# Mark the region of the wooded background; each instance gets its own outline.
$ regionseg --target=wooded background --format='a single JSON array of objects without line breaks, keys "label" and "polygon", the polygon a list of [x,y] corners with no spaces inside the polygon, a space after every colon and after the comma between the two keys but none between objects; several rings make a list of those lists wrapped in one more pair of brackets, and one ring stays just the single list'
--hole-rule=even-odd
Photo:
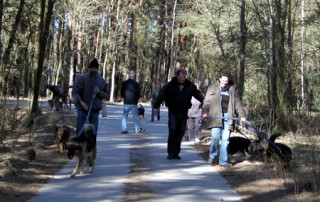
[{"label": "wooded background", "polygon": [[24,97],[32,100],[30,114],[39,112],[38,99],[47,95],[45,84],[60,85],[68,93],[76,75],[87,71],[88,65],[93,58],[97,58],[100,64],[101,73],[111,87],[111,101],[118,100],[121,82],[126,79],[127,70],[134,69],[137,73],[136,78],[141,86],[144,100],[146,99],[154,84],[169,82],[177,67],[183,66],[188,69],[188,78],[195,83],[201,84],[201,89],[205,92],[207,86],[216,80],[221,70],[227,70],[233,75],[233,79],[239,89],[250,120],[261,120],[271,125],[275,123],[283,129],[291,129],[290,118],[293,113],[303,113],[317,110],[319,106],[320,61],[319,56],[320,0],[144,0],[0,0],[0,72],[1,100],[11,97],[17,98]]}]

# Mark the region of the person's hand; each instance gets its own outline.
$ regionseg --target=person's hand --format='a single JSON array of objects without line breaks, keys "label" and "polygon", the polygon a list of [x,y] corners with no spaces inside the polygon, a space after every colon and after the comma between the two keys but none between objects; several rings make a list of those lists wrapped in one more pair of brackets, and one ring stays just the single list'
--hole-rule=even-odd
[{"label": "person's hand", "polygon": [[208,117],[208,115],[209,114],[205,113],[203,114],[202,115],[202,116],[204,119]]},{"label": "person's hand", "polygon": [[88,109],[88,107],[85,102],[81,101],[80,100],[80,105],[83,109],[87,111]]},{"label": "person's hand", "polygon": [[246,120],[246,118],[245,117],[241,117],[240,119],[240,123],[241,125],[245,124]]},{"label": "person's hand", "polygon": [[98,86],[95,86],[94,91],[93,90],[94,94],[97,94],[100,90]]}]

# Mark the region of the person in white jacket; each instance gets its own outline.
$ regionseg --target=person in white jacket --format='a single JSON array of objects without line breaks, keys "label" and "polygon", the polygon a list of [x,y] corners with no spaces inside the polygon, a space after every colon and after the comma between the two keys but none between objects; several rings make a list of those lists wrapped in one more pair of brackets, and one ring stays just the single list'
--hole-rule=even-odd
[{"label": "person in white jacket", "polygon": [[[193,97],[192,96],[191,102],[192,106],[191,107],[188,111],[188,118],[187,122],[188,132],[189,141],[197,143],[200,143],[201,135],[201,124],[200,120],[202,119],[202,105],[200,101],[199,101]],[[200,86],[196,85],[198,89],[198,87]]]}]

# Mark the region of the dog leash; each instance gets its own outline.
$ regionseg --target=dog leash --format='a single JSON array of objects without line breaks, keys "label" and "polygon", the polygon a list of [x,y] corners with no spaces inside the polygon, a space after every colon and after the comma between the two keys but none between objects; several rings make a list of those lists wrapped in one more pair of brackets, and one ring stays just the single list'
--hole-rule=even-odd
[{"label": "dog leash", "polygon": [[94,93],[91,100],[88,112],[86,118],[86,119],[81,129],[77,135],[78,137],[82,132],[86,123],[88,122],[92,107],[93,101],[96,96],[96,93]]},{"label": "dog leash", "polygon": [[197,122],[200,124],[203,124],[201,123],[209,119],[225,119],[236,120],[240,120],[240,118],[232,117],[224,117],[220,116],[222,117],[218,116],[208,116],[208,117],[201,119]]}]

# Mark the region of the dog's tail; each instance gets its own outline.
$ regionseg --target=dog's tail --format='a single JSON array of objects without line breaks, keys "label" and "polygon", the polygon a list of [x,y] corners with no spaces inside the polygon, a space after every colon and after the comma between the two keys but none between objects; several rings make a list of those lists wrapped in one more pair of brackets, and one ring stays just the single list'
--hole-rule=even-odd
[{"label": "dog's tail", "polygon": [[277,138],[283,134],[280,133],[275,133],[270,136],[269,141],[274,143]]}]

